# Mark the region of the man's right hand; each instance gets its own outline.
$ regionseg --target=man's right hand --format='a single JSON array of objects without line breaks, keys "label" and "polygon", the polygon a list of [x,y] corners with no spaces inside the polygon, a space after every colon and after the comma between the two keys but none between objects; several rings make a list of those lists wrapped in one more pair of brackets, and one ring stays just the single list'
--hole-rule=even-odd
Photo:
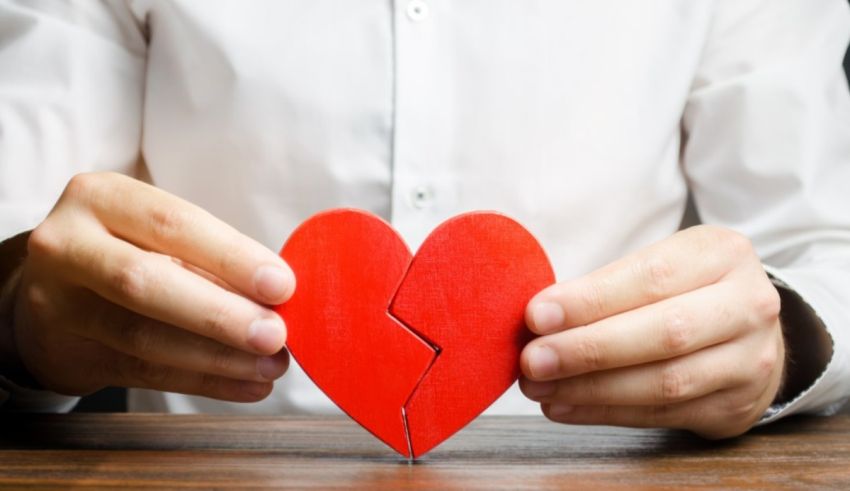
[{"label": "man's right hand", "polygon": [[46,220],[32,231],[14,308],[14,336],[20,360],[37,381],[46,388],[63,394],[83,395],[107,386],[139,387],[246,402],[264,399],[272,390],[272,381],[282,376],[288,366],[283,319],[265,306],[279,304],[291,297],[296,283],[292,272],[279,256],[196,206],[156,188],[121,175],[96,173],[74,176]]}]

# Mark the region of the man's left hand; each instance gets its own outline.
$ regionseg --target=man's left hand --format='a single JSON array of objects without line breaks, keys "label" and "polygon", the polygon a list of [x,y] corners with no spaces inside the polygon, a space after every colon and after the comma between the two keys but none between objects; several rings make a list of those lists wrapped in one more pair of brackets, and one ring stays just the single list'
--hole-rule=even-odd
[{"label": "man's left hand", "polygon": [[578,279],[559,283],[542,291],[530,301],[526,313],[528,327],[541,336],[528,344],[522,354],[520,387],[526,396],[541,403],[544,414],[550,419],[562,423],[681,428],[709,438],[724,438],[738,435],[753,427],[778,394],[783,374],[785,348],[779,316],[780,300],[749,240],[733,231],[713,226],[697,226],[684,231]]}]

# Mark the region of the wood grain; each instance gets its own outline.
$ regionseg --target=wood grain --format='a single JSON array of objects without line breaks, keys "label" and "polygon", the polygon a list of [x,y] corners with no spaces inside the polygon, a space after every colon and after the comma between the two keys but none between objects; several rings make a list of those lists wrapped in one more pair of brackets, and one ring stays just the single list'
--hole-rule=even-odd
[{"label": "wood grain", "polygon": [[3,415],[0,419],[0,487],[54,487],[189,488],[252,487],[398,489],[675,489],[687,486],[758,489],[789,489],[812,488],[850,489],[850,415],[828,418],[795,418],[756,430],[742,438],[721,442],[705,441],[684,432],[556,425],[540,417],[481,417],[420,461],[410,465],[346,417],[318,418],[135,414],[72,414],[68,415]]}]

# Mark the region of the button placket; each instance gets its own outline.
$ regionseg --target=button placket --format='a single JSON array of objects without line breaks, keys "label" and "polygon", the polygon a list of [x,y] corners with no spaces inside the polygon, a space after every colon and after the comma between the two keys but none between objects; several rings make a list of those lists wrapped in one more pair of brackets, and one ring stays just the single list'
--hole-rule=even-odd
[{"label": "button placket", "polygon": [[413,249],[437,225],[444,219],[447,212],[444,199],[453,195],[445,188],[447,180],[448,151],[451,147],[452,125],[445,120],[452,114],[444,105],[452,99],[451,81],[440,74],[446,71],[445,63],[450,60],[443,51],[446,47],[445,26],[438,22],[437,13],[450,11],[450,4],[432,0],[395,0],[394,25],[394,49],[395,55],[394,78],[393,165],[392,222]]}]

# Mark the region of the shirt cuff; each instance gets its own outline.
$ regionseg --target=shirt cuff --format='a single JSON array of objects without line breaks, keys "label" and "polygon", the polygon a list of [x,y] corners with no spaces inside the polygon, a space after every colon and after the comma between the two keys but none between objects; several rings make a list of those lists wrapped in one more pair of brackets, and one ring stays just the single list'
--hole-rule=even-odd
[{"label": "shirt cuff", "polygon": [[835,414],[847,402],[850,391],[850,364],[848,358],[850,343],[846,332],[837,330],[848,321],[842,321],[842,312],[831,302],[832,298],[817,281],[814,274],[802,271],[783,270],[765,265],[764,267],[776,287],[792,292],[795,299],[802,303],[808,313],[812,328],[825,330],[832,343],[832,355],[822,372],[811,385],[788,401],[770,406],[756,425],[763,425],[793,414],[805,413],[825,416]]}]

